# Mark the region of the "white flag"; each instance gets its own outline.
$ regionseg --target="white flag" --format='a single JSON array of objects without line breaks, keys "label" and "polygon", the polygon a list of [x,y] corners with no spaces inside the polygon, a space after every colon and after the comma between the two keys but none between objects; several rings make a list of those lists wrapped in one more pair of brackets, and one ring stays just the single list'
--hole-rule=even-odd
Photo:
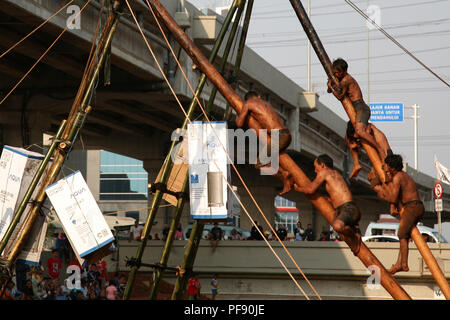
[{"label": "white flag", "polygon": [[450,184],[450,170],[443,166],[437,159],[436,155],[434,155],[434,159],[437,175],[437,179],[447,184]]}]

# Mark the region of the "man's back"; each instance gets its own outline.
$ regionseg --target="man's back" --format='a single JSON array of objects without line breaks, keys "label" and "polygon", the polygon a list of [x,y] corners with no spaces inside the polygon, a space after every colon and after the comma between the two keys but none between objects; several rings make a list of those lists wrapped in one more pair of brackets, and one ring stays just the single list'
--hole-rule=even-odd
[{"label": "man's back", "polygon": [[349,189],[341,174],[336,171],[337,170],[332,169],[328,169],[321,173],[325,175],[325,185],[326,189],[329,194],[334,208],[336,208],[345,203],[353,201],[353,198]]},{"label": "man's back", "polygon": [[380,148],[383,152],[382,154],[378,154],[383,162],[389,152],[389,149],[392,153],[390,146],[386,137],[383,132],[378,129],[375,125],[371,124],[370,124],[375,140]]},{"label": "man's back", "polygon": [[283,124],[279,116],[273,108],[270,103],[258,98],[253,98],[246,101],[245,104],[247,104],[250,112],[250,115],[254,117],[259,123],[263,129],[271,130],[276,129],[280,129],[287,128]]},{"label": "man's back", "polygon": [[420,199],[418,193],[416,185],[413,179],[406,173],[402,171],[395,173],[394,180],[394,182],[398,182],[400,186],[400,190],[399,199],[402,203],[404,203],[415,200],[419,200]]},{"label": "man's back", "polygon": [[347,93],[348,96],[352,102],[360,100],[364,99],[363,98],[362,93],[358,83],[357,82],[351,75],[347,73],[344,78],[340,81],[341,86],[348,86]]}]

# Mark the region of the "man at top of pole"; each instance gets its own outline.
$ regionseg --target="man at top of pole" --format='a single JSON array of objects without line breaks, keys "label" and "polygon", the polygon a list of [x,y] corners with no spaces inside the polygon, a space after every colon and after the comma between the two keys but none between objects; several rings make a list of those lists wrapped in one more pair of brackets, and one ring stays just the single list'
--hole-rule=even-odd
[{"label": "man at top of pole", "polygon": [[331,84],[331,79],[328,80],[328,93],[333,93],[336,98],[341,101],[346,97],[350,99],[353,105],[356,114],[355,121],[355,136],[364,140],[378,151],[379,155],[382,151],[374,137],[370,129],[368,121],[371,113],[368,105],[364,102],[361,90],[356,80],[351,75],[347,73],[348,65],[346,61],[340,58],[334,60],[332,69],[334,75],[339,82],[340,92],[336,91]]},{"label": "man at top of pole", "polygon": [[[243,127],[247,120],[249,115],[253,116],[260,126],[260,130],[263,129],[267,130],[267,137],[260,132],[259,138],[265,144],[259,153],[255,167],[262,171],[271,164],[272,156],[277,156],[272,154],[274,148],[278,143],[278,156],[285,151],[291,142],[291,134],[269,102],[262,100],[260,95],[254,91],[248,91],[244,98],[245,101],[241,110],[236,119],[236,125],[239,127]],[[283,181],[284,185],[281,195],[289,191],[293,188],[292,178],[288,172],[279,167],[274,173],[275,176]],[[267,163],[262,163],[263,159],[262,158],[266,156],[270,158]],[[276,139],[275,131],[278,131],[278,139]]]}]

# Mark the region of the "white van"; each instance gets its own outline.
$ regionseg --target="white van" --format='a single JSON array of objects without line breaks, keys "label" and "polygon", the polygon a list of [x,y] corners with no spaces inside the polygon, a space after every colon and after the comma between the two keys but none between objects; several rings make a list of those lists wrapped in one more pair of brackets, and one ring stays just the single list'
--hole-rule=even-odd
[{"label": "white van", "polygon": [[[375,236],[379,236],[383,235],[390,236],[394,236],[398,238],[397,234],[399,226],[399,223],[388,223],[384,222],[384,223],[371,222],[368,226],[366,230],[364,238]],[[416,225],[419,231],[422,235],[428,235],[428,242],[437,243],[439,235],[437,231],[434,229],[424,226],[420,222]],[[441,234],[440,241],[442,243],[449,243]]]}]

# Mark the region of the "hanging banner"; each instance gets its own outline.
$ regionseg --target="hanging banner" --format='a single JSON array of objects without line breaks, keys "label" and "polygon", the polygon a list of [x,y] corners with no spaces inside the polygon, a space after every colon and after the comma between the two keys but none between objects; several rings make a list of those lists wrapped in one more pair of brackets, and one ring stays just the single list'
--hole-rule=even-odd
[{"label": "hanging banner", "polygon": [[434,163],[435,163],[437,179],[438,179],[442,182],[447,183],[445,184],[450,184],[450,170],[443,166],[437,159],[436,155],[434,155]]},{"label": "hanging banner", "polygon": [[45,190],[51,202],[62,225],[68,239],[77,255],[83,258],[112,242],[114,237],[98,205],[88,187],[80,171],[78,171],[70,175],[49,186]]},{"label": "hanging banner", "polygon": [[195,121],[189,124],[187,132],[188,140],[189,171],[190,210],[192,219],[220,220],[227,219],[231,213],[231,208],[228,209],[228,187],[226,179],[229,179],[228,160],[226,153],[222,146],[224,146],[228,152],[228,142],[227,125],[225,121],[207,123]]},{"label": "hanging banner", "polygon": [[[35,152],[20,148],[9,146],[4,146],[0,160],[0,240],[4,236],[12,220],[13,215],[27,191],[44,157],[43,155]],[[27,264],[37,265],[39,263],[48,223],[46,216],[49,210],[48,200],[46,201],[42,208],[41,214],[34,223],[27,241],[18,257],[18,259]],[[27,218],[26,214],[31,208],[33,204],[29,203],[26,208],[5,249],[2,254],[6,256],[8,255],[24,225]],[[31,197],[32,200],[40,188],[45,172],[41,179],[37,185]]]}]

